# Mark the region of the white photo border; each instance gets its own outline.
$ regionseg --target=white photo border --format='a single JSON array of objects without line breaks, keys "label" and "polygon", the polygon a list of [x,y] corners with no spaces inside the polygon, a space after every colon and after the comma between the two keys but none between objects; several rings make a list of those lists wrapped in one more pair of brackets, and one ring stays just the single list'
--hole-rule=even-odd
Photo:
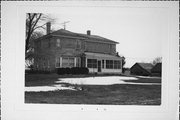
[{"label": "white photo border", "polygon": [[[11,120],[17,119],[18,120],[33,120],[31,119],[45,120],[54,119],[52,120],[67,119],[118,119],[129,120],[133,119],[144,120],[162,120],[177,120],[179,115],[178,106],[179,101],[178,100],[179,69],[178,65],[179,59],[179,44],[178,28],[179,22],[178,20],[179,16],[178,9],[179,11],[178,1],[152,1],[130,1],[132,2],[124,1],[60,1],[33,1],[9,2],[5,1],[7,2],[2,2],[2,44],[2,91],[1,89],[2,97],[2,119]],[[25,25],[26,13],[53,13],[62,7],[120,7],[133,8],[133,7],[141,9],[142,8],[161,8],[168,12],[168,39],[163,42],[163,57],[162,90],[162,101],[161,99],[162,104],[159,106],[149,106],[127,105],[83,105],[49,104],[25,104],[24,101],[25,96],[24,95],[25,76],[24,76],[25,40]]]}]

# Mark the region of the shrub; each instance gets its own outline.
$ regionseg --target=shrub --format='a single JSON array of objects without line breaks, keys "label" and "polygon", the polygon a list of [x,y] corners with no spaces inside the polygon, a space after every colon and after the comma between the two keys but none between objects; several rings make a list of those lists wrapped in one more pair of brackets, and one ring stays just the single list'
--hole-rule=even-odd
[{"label": "shrub", "polygon": [[37,70],[25,70],[25,73],[28,74],[50,74],[52,72],[50,71]]},{"label": "shrub", "polygon": [[71,67],[71,74],[78,74],[77,68],[78,69],[77,67],[73,67],[72,69]]},{"label": "shrub", "polygon": [[57,74],[61,75],[66,74],[65,69],[66,68],[57,68]]},{"label": "shrub", "polygon": [[62,75],[67,74],[71,74],[71,69],[69,68],[57,68],[57,74]]},{"label": "shrub", "polygon": [[69,68],[65,68],[65,74],[71,74],[71,69]]},{"label": "shrub", "polygon": [[88,74],[89,73],[89,69],[84,67],[85,68],[81,68],[82,72],[81,70],[81,74]]},{"label": "shrub", "polygon": [[71,68],[71,73],[74,74],[88,74],[89,73],[89,69],[84,67],[75,67]]},{"label": "shrub", "polygon": [[82,67],[75,67],[71,68],[57,68],[57,74],[61,75],[68,74],[72,74],[76,75],[81,74],[88,74],[89,72],[88,68]]}]

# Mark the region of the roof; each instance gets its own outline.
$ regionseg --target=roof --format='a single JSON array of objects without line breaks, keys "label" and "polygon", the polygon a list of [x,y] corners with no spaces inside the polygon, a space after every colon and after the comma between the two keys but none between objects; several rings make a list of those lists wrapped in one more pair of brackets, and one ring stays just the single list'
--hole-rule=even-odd
[{"label": "roof", "polygon": [[115,44],[119,43],[112,40],[106,38],[96,35],[90,35],[79,33],[72,32],[64,29],[60,29],[60,30],[55,31],[49,34],[45,35],[40,38],[37,39],[39,39],[44,38],[50,36],[58,36],[67,37],[71,37],[87,40],[88,39],[89,40],[97,42],[97,41],[102,42],[106,42]]},{"label": "roof", "polygon": [[152,68],[151,72],[161,72],[162,63],[158,63]]},{"label": "roof", "polygon": [[143,68],[147,70],[149,73],[151,70],[154,66],[150,63],[136,63],[138,64]]},{"label": "roof", "polygon": [[142,68],[149,72],[151,72],[151,70],[154,66],[150,63],[135,63],[131,68],[136,65],[138,65]]},{"label": "roof", "polygon": [[105,58],[109,60],[121,60],[122,58],[123,57],[119,57],[114,55],[99,53],[85,52],[86,57],[89,58],[102,58],[100,59]]}]

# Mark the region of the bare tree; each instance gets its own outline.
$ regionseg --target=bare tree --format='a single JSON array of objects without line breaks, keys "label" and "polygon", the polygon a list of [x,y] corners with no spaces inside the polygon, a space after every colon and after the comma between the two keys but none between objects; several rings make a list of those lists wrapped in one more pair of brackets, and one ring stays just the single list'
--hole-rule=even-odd
[{"label": "bare tree", "polygon": [[126,62],[124,55],[123,57],[123,55],[119,55],[118,51],[116,54],[116,56],[123,58],[122,59],[122,69],[124,73],[125,69],[124,66]]},{"label": "bare tree", "polygon": [[25,48],[25,52],[26,56],[25,58],[26,66],[32,66],[34,60],[33,59],[33,52],[34,46],[33,44],[35,39],[39,38],[39,37],[43,36],[43,32],[46,27],[47,26],[45,26],[47,22],[51,22],[51,23],[55,21],[55,19],[51,18],[47,15],[40,13],[27,13],[26,20],[26,33]]},{"label": "bare tree", "polygon": [[29,45],[33,32],[40,26],[37,26],[38,21],[41,19],[42,13],[29,13],[27,14],[26,23],[26,39],[25,50],[27,54],[28,49],[29,51],[30,45],[30,43]]},{"label": "bare tree", "polygon": [[56,20],[52,18],[51,18],[47,15],[40,13],[27,13],[26,20],[26,42],[25,49],[26,53],[30,50],[31,46],[31,40],[33,40],[37,38],[38,37],[40,36],[37,36],[42,34],[38,34],[41,32],[42,33],[41,31],[45,29],[45,26],[46,22],[52,22]]},{"label": "bare tree", "polygon": [[162,63],[162,57],[156,57],[152,62],[153,66],[154,65],[158,63]]}]

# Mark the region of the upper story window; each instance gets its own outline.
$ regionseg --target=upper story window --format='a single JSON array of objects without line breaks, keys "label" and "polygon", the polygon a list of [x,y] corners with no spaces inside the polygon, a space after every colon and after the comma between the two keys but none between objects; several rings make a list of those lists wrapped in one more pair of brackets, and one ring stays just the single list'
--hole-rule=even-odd
[{"label": "upper story window", "polygon": [[57,39],[56,42],[56,46],[59,47],[60,47],[61,43],[60,45],[60,39]]},{"label": "upper story window", "polygon": [[81,48],[81,41],[79,40],[77,40],[76,44],[76,48],[79,49]]},{"label": "upper story window", "polygon": [[48,40],[48,46],[50,49],[51,46],[51,42],[49,38]]}]

